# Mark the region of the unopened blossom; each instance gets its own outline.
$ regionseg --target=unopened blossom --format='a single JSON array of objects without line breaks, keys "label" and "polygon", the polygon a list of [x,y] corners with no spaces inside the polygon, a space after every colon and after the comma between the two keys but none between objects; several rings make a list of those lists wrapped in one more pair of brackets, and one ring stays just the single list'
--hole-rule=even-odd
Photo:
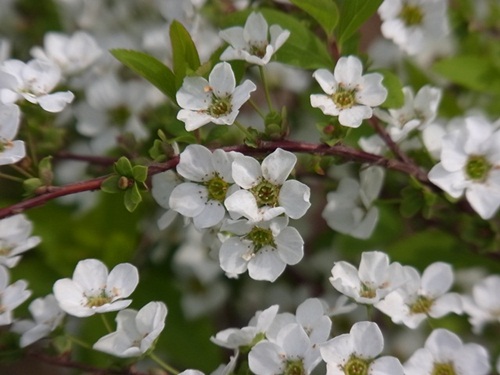
[{"label": "unopened blossom", "polygon": [[404,370],[406,375],[450,374],[457,375],[485,375],[490,374],[490,365],[488,352],[480,345],[473,343],[464,344],[460,338],[455,334],[445,329],[435,329],[427,339],[423,348],[417,350],[408,360],[404,365]]},{"label": "unopened blossom", "polygon": [[46,111],[51,112],[60,112],[74,99],[74,95],[71,91],[50,93],[61,82],[61,71],[59,67],[53,63],[46,60],[35,59],[25,63],[19,60],[9,59],[0,64],[0,102],[7,103],[13,103],[23,98],[31,103],[37,104]]},{"label": "unopened blossom", "polygon": [[244,156],[237,156],[232,165],[232,175],[234,180],[242,189],[235,192],[225,200],[225,206],[234,220],[243,217],[253,222],[269,220],[283,213],[293,219],[301,218],[310,206],[310,190],[308,186],[296,180],[286,180],[296,164],[297,158],[293,153],[278,148],[264,159],[261,165],[254,157]]},{"label": "unopened blossom", "polygon": [[220,223],[226,215],[226,210],[223,203],[226,198],[239,188],[234,182],[231,167],[233,160],[242,154],[235,152],[228,152],[218,149],[213,152],[201,145],[188,145],[180,155],[179,163],[176,167],[177,171],[186,181],[174,187],[170,195],[168,205],[173,210],[188,218],[192,218],[195,226],[200,229],[212,227]]},{"label": "unopened blossom", "polygon": [[342,125],[355,128],[359,127],[364,119],[372,118],[373,112],[373,107],[379,106],[386,100],[387,94],[387,90],[382,84],[383,76],[378,73],[371,73],[363,75],[363,67],[361,62],[356,56],[347,56],[339,59],[333,73],[325,69],[319,69],[314,72],[313,76],[326,94],[314,94],[310,96],[311,105],[316,108],[320,108],[325,115],[338,116],[339,123]]},{"label": "unopened blossom", "polygon": [[141,356],[151,348],[164,328],[166,316],[168,311],[166,305],[162,302],[150,302],[143,307],[138,311],[131,309],[120,310],[116,316],[117,330],[101,338],[93,345],[93,349],[101,351],[122,358]]},{"label": "unopened blossom", "polygon": [[10,275],[6,267],[0,266],[0,326],[12,324],[13,320],[13,310],[27,300],[31,296],[31,291],[26,289],[28,284],[25,280],[19,280],[9,285],[10,279]]},{"label": "unopened blossom", "polygon": [[21,334],[20,343],[20,347],[25,347],[47,336],[61,324],[65,316],[64,311],[59,306],[58,302],[52,294],[50,294],[45,297],[38,298],[32,301],[29,306],[29,310],[34,320],[24,320],[16,321],[12,328],[14,332]]},{"label": "unopened blossom", "polygon": [[240,107],[250,98],[250,93],[256,90],[256,85],[249,80],[245,80],[241,85],[236,86],[235,76],[230,65],[225,62],[216,64],[209,76],[208,81],[202,77],[185,77],[182,85],[176,95],[177,102],[182,109],[177,113],[177,118],[185,123],[185,127],[187,131],[192,131],[211,122],[220,125],[229,125],[233,124],[239,112]]},{"label": "unopened blossom", "polygon": [[428,175],[430,181],[442,189],[453,198],[460,198],[464,193],[468,202],[481,218],[486,219],[492,218],[500,206],[500,130],[491,123],[482,117],[468,117],[464,119],[465,125],[452,131],[442,139],[441,161],[431,169]]},{"label": "unopened blossom", "polygon": [[221,228],[222,231],[231,233],[234,235],[223,242],[219,254],[221,268],[228,273],[240,274],[248,270],[250,277],[256,280],[265,280],[273,282],[281,275],[287,265],[295,265],[302,259],[304,242],[298,231],[294,228],[288,226],[288,217],[277,217],[270,221],[252,222],[245,220],[227,223]]},{"label": "unopened blossom", "polygon": [[15,267],[21,258],[21,254],[30,249],[38,245],[41,241],[40,237],[31,235],[33,227],[32,223],[22,214],[19,214],[6,218],[0,220],[0,264],[10,268]]},{"label": "unopened blossom", "polygon": [[256,344],[251,350],[248,356],[249,366],[253,374],[260,375],[289,374],[294,373],[307,375],[310,374],[321,360],[320,354],[318,348],[312,345],[308,336],[303,327],[297,323],[291,323],[282,328],[278,334],[275,340],[263,340]]},{"label": "unopened blossom", "polygon": [[219,36],[230,45],[222,54],[220,60],[244,60],[250,63],[258,65],[266,65],[270,61],[273,54],[283,45],[290,35],[290,31],[282,29],[279,25],[272,25],[269,27],[267,22],[261,13],[252,12],[248,17],[244,27],[233,27],[220,31]]},{"label": "unopened blossom", "polygon": [[18,106],[14,104],[4,104],[0,102],[0,165],[6,165],[15,163],[24,158],[26,154],[25,145],[23,141],[19,140],[14,140],[14,138],[17,134],[20,122],[20,110]]},{"label": "unopened blossom", "polygon": [[404,285],[385,296],[386,297],[374,306],[387,315],[391,317],[392,321],[397,324],[403,324],[412,329],[417,328],[421,322],[429,317],[434,318],[440,318],[452,312],[458,314],[462,313],[462,302],[459,294],[450,292],[449,291],[453,283],[453,270],[449,264],[441,262],[435,262],[427,267],[421,277],[415,269],[410,268],[409,279]]},{"label": "unopened blossom", "polygon": [[403,87],[404,100],[404,104],[401,108],[393,109],[386,111],[376,109],[375,114],[378,118],[387,123],[387,131],[389,135],[394,142],[399,142],[406,138],[413,130],[420,129],[431,123],[436,117],[438,108],[442,94],[442,90],[425,84],[415,95],[411,87]]},{"label": "unopened blossom", "polygon": [[408,280],[408,267],[404,267],[398,262],[389,263],[389,257],[384,253],[377,251],[371,251],[362,253],[359,270],[347,262],[343,261],[336,262],[331,270],[332,276],[330,280],[335,289],[347,296],[353,298],[356,302],[364,304],[374,304],[378,302],[392,291],[404,285]]},{"label": "unopened blossom", "polygon": [[500,275],[491,275],[482,280],[473,287],[471,296],[464,296],[462,299],[464,311],[467,315],[475,333],[481,333],[486,324],[495,322],[500,323]]},{"label": "unopened blossom", "polygon": [[378,10],[379,15],[382,20],[381,31],[385,38],[390,39],[401,49],[410,55],[417,55],[426,51],[428,45],[432,45],[437,41],[446,37],[449,32],[449,25],[447,17],[447,8],[446,1],[438,0],[385,0],[381,5]]},{"label": "unopened blossom", "polygon": [[384,339],[381,331],[377,324],[372,322],[364,321],[354,324],[348,334],[343,334],[335,337],[320,346],[321,357],[327,364],[327,375],[379,374],[390,375],[403,375],[404,373],[402,365],[397,358],[390,356],[380,356],[384,346]]},{"label": "unopened blossom", "polygon": [[76,267],[72,279],[69,278],[61,279],[55,282],[53,289],[54,294],[61,308],[68,314],[79,317],[85,317],[100,313],[120,310],[126,308],[132,301],[125,299],[133,292],[137,285],[139,280],[138,271],[136,267],[128,263],[120,263],[109,272],[106,266],[100,261],[96,259],[87,259],[79,262]]},{"label": "unopened blossom", "polygon": [[33,47],[30,52],[34,58],[48,60],[58,65],[64,75],[69,75],[78,73],[89,67],[101,56],[102,51],[92,36],[86,32],[82,31],[76,31],[73,35],[69,36],[63,33],[55,32],[47,32],[44,36],[44,48],[38,47]]},{"label": "unopened blossom", "polygon": [[385,173],[381,167],[371,166],[360,171],[360,181],[350,177],[345,177],[340,180],[337,190],[327,194],[327,204],[322,212],[322,216],[326,221],[329,227],[341,233],[347,234],[355,238],[366,239],[372,235],[379,218],[379,209],[373,205],[374,200],[378,197],[381,189]]}]

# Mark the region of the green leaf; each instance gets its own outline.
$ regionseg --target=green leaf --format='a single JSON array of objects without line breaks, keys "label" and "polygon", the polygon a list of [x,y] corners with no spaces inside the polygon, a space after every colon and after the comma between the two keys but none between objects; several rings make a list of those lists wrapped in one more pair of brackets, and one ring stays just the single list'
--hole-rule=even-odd
[{"label": "green leaf", "polygon": [[436,62],[432,67],[435,72],[450,80],[454,83],[476,91],[495,93],[500,93],[500,70],[496,68],[494,64],[487,58],[477,55],[459,55]]},{"label": "green leaf", "polygon": [[128,159],[124,156],[122,156],[115,164],[115,169],[117,173],[121,176],[132,177],[132,165],[129,159]]},{"label": "green leaf", "polygon": [[406,186],[401,192],[402,200],[400,207],[400,212],[402,216],[406,218],[410,218],[417,214],[423,207],[424,201],[421,191],[414,188],[410,186]]},{"label": "green leaf", "polygon": [[383,0],[336,0],[338,5],[339,13],[339,22],[337,28],[337,42],[341,45],[348,39],[376,12]]},{"label": "green leaf", "polygon": [[381,106],[385,108],[401,108],[404,104],[404,94],[402,90],[403,86],[399,78],[393,73],[387,70],[377,70],[378,73],[383,74],[384,78],[382,83],[388,92],[387,97],[385,101]]},{"label": "green leaf", "polygon": [[[290,31],[290,35],[288,39],[275,55],[276,60],[283,63],[307,69],[325,68],[333,68],[333,63],[330,55],[324,42],[322,41],[301,22],[291,15],[276,10],[263,8],[259,10],[262,13],[269,25],[278,24],[283,28]],[[236,12],[225,18],[223,22],[222,28],[244,24],[251,10]]]},{"label": "green leaf", "polygon": [[307,13],[319,23],[327,35],[328,36],[332,36],[334,28],[337,24],[339,20],[339,12],[337,7],[333,0],[291,0],[292,3]]},{"label": "green leaf", "polygon": [[172,47],[173,63],[173,68],[175,76],[176,88],[181,87],[184,77],[189,73],[194,73],[200,66],[200,59],[195,45],[189,33],[180,22],[174,20],[170,27],[170,38]]},{"label": "green leaf", "polygon": [[121,176],[116,175],[112,175],[104,180],[101,184],[101,185],[100,189],[105,192],[108,193],[116,193],[122,190],[118,186]]},{"label": "green leaf", "polygon": [[176,95],[177,89],[175,83],[175,76],[171,70],[161,62],[152,56],[138,51],[122,49],[114,49],[110,51],[113,56],[126,66],[150,82],[171,99],[176,104]]},{"label": "green leaf", "polygon": [[37,189],[42,186],[44,186],[44,184],[42,180],[38,178],[30,178],[23,181],[23,187],[27,195],[31,195],[35,193],[36,189]]},{"label": "green leaf", "polygon": [[124,203],[126,208],[129,212],[133,212],[137,207],[142,200],[142,197],[139,191],[138,187],[136,183],[135,182],[132,186],[125,191],[124,199]]},{"label": "green leaf", "polygon": [[43,183],[43,185],[48,186],[52,185],[52,183],[54,175],[52,169],[52,156],[48,156],[39,161],[38,168],[39,177]]},{"label": "green leaf", "polygon": [[132,168],[132,172],[133,178],[135,181],[141,182],[145,182],[147,178],[148,174],[148,168],[145,166],[141,165],[137,165]]}]

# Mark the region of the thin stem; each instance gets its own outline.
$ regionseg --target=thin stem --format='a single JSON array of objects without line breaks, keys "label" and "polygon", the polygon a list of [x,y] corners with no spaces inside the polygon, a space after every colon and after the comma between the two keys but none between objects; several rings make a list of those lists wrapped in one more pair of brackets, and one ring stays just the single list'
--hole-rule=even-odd
[{"label": "thin stem", "polygon": [[162,368],[168,372],[168,373],[176,375],[179,374],[179,371],[174,368],[166,363],[157,356],[152,352],[150,354],[149,352],[149,357],[155,362]]},{"label": "thin stem", "polygon": [[11,181],[18,182],[22,183],[24,181],[23,179],[18,177],[12,176],[11,175],[0,172],[0,178],[3,178]]},{"label": "thin stem", "polygon": [[265,115],[263,113],[260,109],[252,99],[251,98],[248,102],[252,107],[258,114],[262,119],[265,119]]},{"label": "thin stem", "polygon": [[13,167],[12,168],[24,176],[28,178],[30,178],[35,177],[32,175],[24,169],[18,166],[18,165],[13,164],[9,166]]},{"label": "thin stem", "polygon": [[245,133],[246,138],[250,139],[251,140],[255,141],[255,139],[254,135],[250,133],[246,127],[239,122],[237,121],[235,121],[234,124],[244,135]]},{"label": "thin stem", "polygon": [[270,111],[273,111],[273,107],[271,99],[268,85],[263,66],[259,66],[259,70],[264,88],[266,100]]},{"label": "thin stem", "polygon": [[92,346],[89,344],[73,336],[67,334],[66,337],[72,341],[73,342],[82,347],[86,349],[92,349]]},{"label": "thin stem", "polygon": [[375,117],[371,117],[369,121],[372,126],[384,141],[392,152],[393,152],[396,157],[405,163],[410,164],[414,164],[412,160],[406,155],[392,139],[390,136]]},{"label": "thin stem", "polygon": [[107,319],[105,315],[104,314],[100,314],[102,320],[105,327],[108,332],[109,333],[113,332],[112,328]]}]

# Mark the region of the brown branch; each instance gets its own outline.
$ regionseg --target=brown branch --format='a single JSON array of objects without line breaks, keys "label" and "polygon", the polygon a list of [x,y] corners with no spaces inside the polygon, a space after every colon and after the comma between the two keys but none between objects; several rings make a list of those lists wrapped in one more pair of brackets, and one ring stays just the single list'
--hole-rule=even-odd
[{"label": "brown branch", "polygon": [[380,136],[397,158],[405,163],[410,164],[415,164],[399,147],[392,139],[390,136],[375,117],[369,118],[369,122],[375,130]]},{"label": "brown branch", "polygon": [[87,162],[91,164],[99,165],[104,166],[112,166],[117,160],[114,158],[102,156],[84,155],[76,154],[64,151],[59,151],[55,156],[55,158],[60,159],[74,160],[78,161]]},{"label": "brown branch", "polygon": [[[236,151],[246,154],[265,154],[280,148],[293,152],[299,152],[312,154],[338,156],[346,160],[372,164],[377,165],[412,176],[423,183],[429,184],[426,172],[421,169],[411,161],[407,162],[394,159],[390,159],[377,155],[364,152],[347,146],[341,145],[330,146],[323,144],[316,144],[293,141],[282,140],[280,141],[262,141],[257,148],[253,148],[243,145],[232,146],[222,148],[226,151]],[[56,198],[81,192],[99,190],[102,183],[108,176],[103,176],[97,178],[57,187],[51,187],[37,196],[7,207],[0,209],[0,219],[22,212],[28,209],[40,206]],[[156,163],[148,166],[148,175],[151,176],[173,168],[178,164],[180,158],[176,157],[164,163]]]}]

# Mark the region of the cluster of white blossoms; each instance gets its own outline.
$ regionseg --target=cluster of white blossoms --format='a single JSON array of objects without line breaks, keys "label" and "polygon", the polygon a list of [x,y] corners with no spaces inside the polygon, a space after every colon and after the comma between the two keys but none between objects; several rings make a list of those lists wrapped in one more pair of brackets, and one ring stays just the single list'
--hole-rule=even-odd
[{"label": "cluster of white blossoms", "polygon": [[260,163],[254,158],[235,152],[226,152],[220,149],[213,152],[201,145],[189,145],[180,155],[177,172],[185,181],[177,182],[169,171],[153,177],[153,196],[159,204],[192,220],[195,227],[200,230],[217,229],[220,233],[219,240],[223,241],[219,253],[219,259],[222,269],[230,275],[239,275],[247,270],[253,279],[273,281],[284,271],[286,265],[297,264],[303,258],[303,241],[297,229],[288,226],[289,219],[299,219],[304,215],[309,207],[310,189],[304,184],[295,180],[287,180],[296,163],[297,159],[293,153],[280,149],[275,150]]}]

